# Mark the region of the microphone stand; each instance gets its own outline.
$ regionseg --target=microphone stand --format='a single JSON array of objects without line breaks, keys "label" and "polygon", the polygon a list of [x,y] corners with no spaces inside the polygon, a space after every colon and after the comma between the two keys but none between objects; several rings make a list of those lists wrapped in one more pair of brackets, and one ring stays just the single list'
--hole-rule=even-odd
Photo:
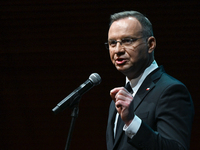
[{"label": "microphone stand", "polygon": [[72,118],[70,127],[67,140],[65,148],[65,150],[68,150],[70,145],[72,134],[74,127],[75,121],[78,116],[79,110],[78,104],[74,106],[72,111],[71,116]]}]

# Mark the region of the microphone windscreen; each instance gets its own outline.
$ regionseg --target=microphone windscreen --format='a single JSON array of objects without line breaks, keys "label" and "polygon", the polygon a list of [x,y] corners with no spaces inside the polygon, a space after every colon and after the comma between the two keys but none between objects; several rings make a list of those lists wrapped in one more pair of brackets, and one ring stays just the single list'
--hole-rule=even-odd
[{"label": "microphone windscreen", "polygon": [[92,84],[97,85],[101,83],[101,78],[99,74],[97,73],[92,73],[89,77],[89,79],[94,83]]}]

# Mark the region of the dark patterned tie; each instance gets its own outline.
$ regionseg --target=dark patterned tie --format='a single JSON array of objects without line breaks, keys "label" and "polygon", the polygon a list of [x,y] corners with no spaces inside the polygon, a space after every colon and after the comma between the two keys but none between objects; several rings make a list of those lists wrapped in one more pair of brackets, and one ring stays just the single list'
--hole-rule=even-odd
[{"label": "dark patterned tie", "polygon": [[130,92],[132,95],[133,93],[133,91],[130,85],[130,82],[127,82],[126,86],[125,84],[125,87],[129,93]]}]

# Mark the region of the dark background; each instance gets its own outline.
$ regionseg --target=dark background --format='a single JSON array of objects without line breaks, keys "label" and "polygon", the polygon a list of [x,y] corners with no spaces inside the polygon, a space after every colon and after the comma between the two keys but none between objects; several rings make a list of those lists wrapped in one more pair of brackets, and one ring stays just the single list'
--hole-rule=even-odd
[{"label": "dark background", "polygon": [[92,72],[98,72],[102,79],[102,83],[83,95],[79,106],[80,110],[75,126],[70,149],[95,150],[101,150],[106,149],[105,134],[107,121],[108,109],[111,99],[109,95],[110,90],[115,87],[124,85],[125,77],[114,68],[110,61],[108,53],[104,46],[107,39],[107,34],[110,15],[116,12],[127,10],[136,10],[141,12],[147,16],[153,24],[154,32],[157,42],[157,47],[155,51],[155,56],[156,60],[159,65],[164,65],[166,72],[183,82],[188,88],[193,98],[196,113],[193,128],[191,142],[191,149],[195,150],[200,147],[199,108],[200,103],[199,98],[199,48],[200,26],[199,22],[200,6],[200,1],[176,2],[157,2],[153,1],[145,2],[134,1],[80,0],[57,0],[53,1],[49,0],[32,1],[18,0],[0,1],[0,113],[0,150],[33,150],[37,149],[60,150],[64,149],[68,133],[71,120],[71,110],[67,109],[63,112],[56,115],[52,114],[51,110],[59,102],[87,79]]}]

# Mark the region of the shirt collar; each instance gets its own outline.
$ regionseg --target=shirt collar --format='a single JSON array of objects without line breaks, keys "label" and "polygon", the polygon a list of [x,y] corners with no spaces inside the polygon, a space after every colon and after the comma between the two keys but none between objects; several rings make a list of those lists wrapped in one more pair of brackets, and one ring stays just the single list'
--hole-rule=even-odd
[{"label": "shirt collar", "polygon": [[[134,79],[133,78],[130,82],[130,84],[134,92],[134,94],[135,94],[145,79],[149,74],[157,68],[158,68],[158,65],[155,60],[154,60],[150,66],[146,68],[144,72],[138,77]],[[130,81],[128,79],[126,76],[126,83]]]}]

